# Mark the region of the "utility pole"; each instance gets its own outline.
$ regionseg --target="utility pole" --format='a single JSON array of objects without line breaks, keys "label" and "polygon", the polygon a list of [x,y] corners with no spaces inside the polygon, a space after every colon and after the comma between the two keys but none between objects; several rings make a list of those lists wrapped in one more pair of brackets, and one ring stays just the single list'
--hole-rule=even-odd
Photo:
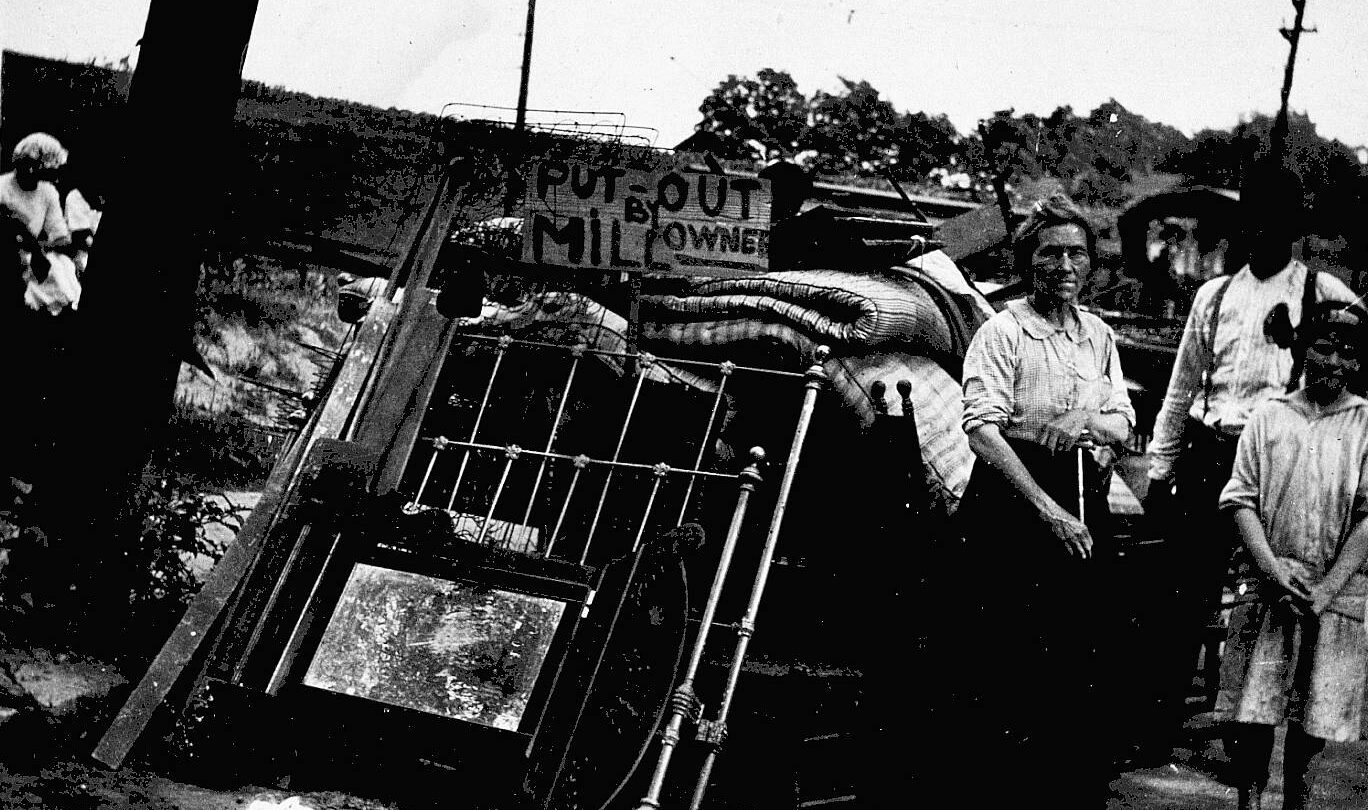
[{"label": "utility pole", "polygon": [[520,88],[516,114],[515,131],[521,133],[525,127],[527,101],[530,73],[534,27],[536,0],[528,0],[528,7],[525,30],[523,57],[521,69]]},{"label": "utility pole", "polygon": [[1293,26],[1280,28],[1281,35],[1288,41],[1290,46],[1281,93],[1281,103],[1271,134],[1271,146],[1272,154],[1285,160],[1290,152],[1288,141],[1290,132],[1289,115],[1289,101],[1300,37],[1302,33],[1316,33],[1317,28],[1303,28],[1303,21],[1307,0],[1291,0],[1296,13]]},{"label": "utility pole", "polygon": [[528,7],[525,30],[523,56],[520,80],[520,85],[513,136],[509,148],[509,156],[506,162],[506,191],[504,199],[504,216],[512,216],[516,200],[516,187],[519,179],[516,165],[523,157],[523,136],[526,126],[526,114],[534,29],[536,0],[528,0]]}]

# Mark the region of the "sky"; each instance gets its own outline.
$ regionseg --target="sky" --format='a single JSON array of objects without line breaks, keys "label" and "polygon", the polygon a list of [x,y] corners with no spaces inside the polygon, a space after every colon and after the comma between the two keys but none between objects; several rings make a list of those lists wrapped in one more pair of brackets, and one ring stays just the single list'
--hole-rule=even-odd
[{"label": "sky", "polygon": [[[750,75],[765,67],[791,72],[804,94],[840,89],[840,77],[868,81],[899,110],[946,113],[962,133],[999,108],[1046,115],[1065,103],[1082,115],[1112,96],[1134,112],[1191,134],[1202,128],[1229,128],[1254,112],[1276,112],[1288,48],[1277,30],[1295,17],[1290,0],[1044,0],[1029,4],[986,0],[655,0],[538,0],[528,107],[588,112],[532,114],[532,120],[591,123],[625,120],[662,146],[672,146],[693,131],[702,99],[729,74]],[[303,92],[419,111],[446,111],[474,118],[511,115],[477,105],[516,106],[527,5],[517,0],[260,0],[244,76]],[[1301,40],[1290,107],[1308,113],[1322,135],[1354,145],[1368,144],[1368,0],[1308,0],[1305,25],[1319,29]],[[77,61],[113,61],[134,54],[150,0],[0,0],[0,47]]]}]

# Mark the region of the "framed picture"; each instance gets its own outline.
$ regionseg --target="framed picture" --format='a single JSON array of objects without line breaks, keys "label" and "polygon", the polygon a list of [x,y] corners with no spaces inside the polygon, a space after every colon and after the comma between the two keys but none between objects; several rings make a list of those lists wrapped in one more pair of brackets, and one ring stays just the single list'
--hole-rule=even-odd
[{"label": "framed picture", "polygon": [[355,562],[302,676],[302,686],[495,729],[532,734],[553,677],[543,677],[563,654],[568,621],[578,615],[580,605],[565,594],[553,595],[523,584],[420,573],[371,562]]}]

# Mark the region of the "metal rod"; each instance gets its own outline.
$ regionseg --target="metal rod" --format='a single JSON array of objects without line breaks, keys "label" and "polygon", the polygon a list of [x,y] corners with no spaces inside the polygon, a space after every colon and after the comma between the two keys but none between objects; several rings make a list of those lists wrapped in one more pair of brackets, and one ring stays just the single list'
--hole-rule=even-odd
[{"label": "metal rod", "polygon": [[[671,469],[668,464],[660,463],[653,468],[654,479],[649,497],[640,522],[636,536],[631,547],[632,552],[635,552],[641,543],[648,525],[660,487]],[[580,560],[580,565],[584,564],[587,553],[587,546]]]},{"label": "metal rod", "polygon": [[[692,359],[663,357],[652,355],[653,361],[669,365],[675,365],[709,367],[719,367],[721,364],[715,362]],[[799,378],[805,377],[804,373],[732,364],[734,370],[784,377]],[[604,357],[629,358],[637,356],[636,352],[606,350],[586,347],[585,353]],[[564,349],[564,344],[520,339],[511,339],[510,343],[523,346]],[[508,340],[507,336],[497,336],[472,334],[464,336],[471,340],[496,341]]]},{"label": "metal rod", "polygon": [[[503,335],[498,341],[495,360],[478,412],[471,431],[470,442],[473,443],[478,435],[478,431],[490,397],[495,380],[503,359],[509,347],[513,343],[512,338]],[[469,459],[468,449],[463,455],[460,467],[446,507],[449,512],[453,510],[456,497],[466,471]]]},{"label": "metal rod", "polygon": [[440,436],[433,440],[433,451],[417,492],[413,501],[414,505],[420,505],[422,497],[428,484],[438,458],[447,445],[446,437]]},{"label": "metal rod", "polygon": [[557,520],[544,552],[544,556],[550,557],[553,545],[558,538],[582,471],[589,465],[590,461],[589,457],[581,455],[576,457],[573,462],[575,469]]},{"label": "metal rod", "polygon": [[[714,402],[707,425],[705,429],[693,467],[695,470],[700,468],[707,449],[707,442],[715,424],[723,399],[727,381],[735,369],[735,365],[727,361],[719,365],[719,371],[721,375]],[[696,481],[694,477],[690,476],[677,522],[682,523],[688,510]]]},{"label": "metal rod", "polygon": [[1083,456],[1084,454],[1084,448],[1080,445],[1076,451],[1077,498],[1078,502],[1078,517],[1080,522],[1086,522],[1085,513],[1085,488],[1083,476],[1084,466]]},{"label": "metal rod", "polygon": [[[572,360],[567,379],[544,450],[545,453],[550,453],[554,444],[580,361],[587,347],[585,343],[579,343],[571,349]],[[521,521],[523,525],[530,525],[530,519],[549,459],[547,455],[543,455],[529,496],[526,510]]]},{"label": "metal rod", "polygon": [[[618,462],[646,376],[646,372],[652,361],[650,354],[643,354],[638,376],[613,456],[610,463],[614,464]],[[596,508],[588,531],[586,535],[584,547],[580,559],[581,565],[586,559],[608,495],[615,468],[611,465],[607,471]]]},{"label": "metal rod", "polygon": [[506,461],[499,480],[492,497],[484,519],[481,525],[475,542],[480,545],[484,540],[490,523],[505,486],[513,464],[522,452],[518,445],[509,445],[506,449]]},{"label": "metal rod", "polygon": [[[447,439],[443,437],[422,439],[435,444],[440,441],[445,441],[445,447],[462,447],[474,450],[490,452],[504,452],[507,446]],[[654,465],[642,463],[621,461],[613,462],[597,460],[596,464],[610,465],[620,468],[648,471],[654,469]],[[579,457],[560,453],[521,449],[522,455],[543,456],[553,460],[573,461]],[[736,475],[705,470],[685,470],[681,468],[674,471],[696,476],[731,479]]]},{"label": "metal rod", "polygon": [[[694,642],[689,661],[677,691],[686,691],[691,694],[713,622],[747,510],[750,496],[761,480],[759,465],[764,459],[764,451],[758,447],[751,449],[752,462],[741,472],[737,501],[721,552],[719,562],[700,620],[699,630]],[[685,711],[673,707],[662,737],[661,749],[646,795],[639,801],[638,810],[646,810],[659,807],[666,776],[673,753],[680,739],[680,733],[685,717]]]},{"label": "metal rod", "polygon": [[[789,454],[780,482],[773,511],[746,612],[737,630],[737,641],[715,722],[719,726],[725,724],[736,690],[750,638],[754,634],[755,620],[766,585],[770,566],[774,553],[796,470],[815,406],[818,393],[828,379],[822,365],[830,351],[827,347],[821,346],[817,348],[814,364],[805,373],[806,382],[803,401]],[[690,804],[690,810],[698,810],[706,792],[711,771],[719,749],[713,745],[705,756]]]}]

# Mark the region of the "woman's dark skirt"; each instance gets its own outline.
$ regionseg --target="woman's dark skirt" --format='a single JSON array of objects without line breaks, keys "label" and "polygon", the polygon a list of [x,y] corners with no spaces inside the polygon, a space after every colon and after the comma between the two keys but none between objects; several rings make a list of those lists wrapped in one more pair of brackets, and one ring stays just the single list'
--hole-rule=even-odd
[{"label": "woman's dark skirt", "polygon": [[[1117,596],[1105,592],[1113,560],[1107,490],[1109,479],[1085,451],[1083,464],[1084,516],[1094,542],[1091,558],[1074,557],[1041,519],[1038,512],[999,471],[978,460],[956,516],[963,543],[950,555],[945,599],[956,599],[964,609],[953,626],[944,628],[945,698],[953,710],[944,713],[940,731],[957,744],[950,747],[984,772],[1003,776],[988,782],[994,790],[1021,791],[1055,807],[1102,807],[1113,752],[1101,710],[1108,702],[1106,633]],[[1039,485],[1066,511],[1079,515],[1078,452],[1056,454],[1034,443],[1008,440]],[[983,807],[1016,800],[1009,795],[985,795]]]}]

